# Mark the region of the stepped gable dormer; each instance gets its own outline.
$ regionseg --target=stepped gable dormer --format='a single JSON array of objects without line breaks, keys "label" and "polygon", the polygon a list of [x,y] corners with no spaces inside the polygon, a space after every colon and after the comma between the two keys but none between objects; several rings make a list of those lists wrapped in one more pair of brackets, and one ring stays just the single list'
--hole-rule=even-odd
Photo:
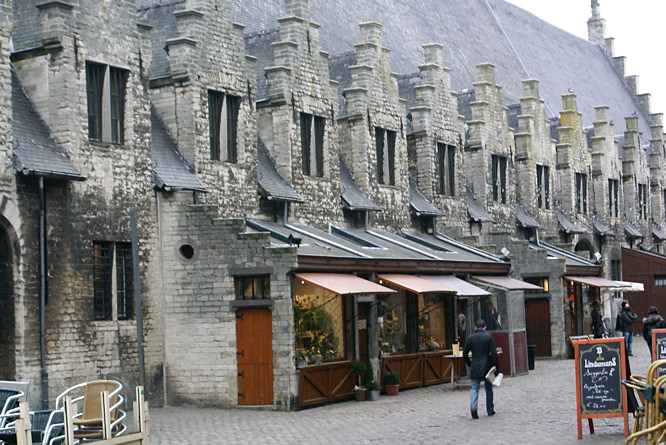
[{"label": "stepped gable dormer", "polygon": [[416,86],[412,78],[400,78],[401,96],[414,97],[409,106],[408,123],[411,127],[407,137],[410,171],[419,190],[441,211],[445,211],[446,218],[441,221],[444,225],[462,225],[466,219],[463,143],[464,133],[464,118],[458,114],[457,103],[457,93],[451,92],[450,69],[444,66],[442,45],[434,43],[423,45],[425,62],[420,67]]},{"label": "stepped gable dormer", "polygon": [[255,94],[254,59],[246,55],[243,38],[244,26],[232,23],[230,3],[212,0],[190,0],[186,2],[156,3],[138,12],[141,19],[153,26],[152,36],[153,62],[150,72],[150,92],[153,105],[175,141],[179,153],[194,170],[208,192],[199,201],[216,204],[224,202],[223,211],[225,217],[244,216],[257,210],[257,172],[256,125],[253,115]]},{"label": "stepped gable dormer", "polygon": [[362,42],[355,45],[355,65],[349,66],[352,81],[342,92],[345,102],[346,115],[339,122],[339,138],[343,157],[361,189],[368,193],[370,200],[385,211],[374,214],[373,225],[395,229],[407,226],[409,219],[409,196],[405,106],[407,102],[399,97],[397,74],[390,72],[389,61],[390,50],[382,46],[382,25],[374,21],[360,24]]},{"label": "stepped gable dormer", "polygon": [[609,227],[618,227],[619,219],[622,215],[622,179],[621,175],[622,167],[618,152],[618,146],[614,136],[614,125],[610,120],[609,106],[599,106],[595,107],[596,113],[593,134],[591,138],[592,147],[591,156],[591,169],[593,193],[592,197],[593,209],[598,221],[602,221]]},{"label": "stepped gable dormer", "polygon": [[527,211],[534,214],[545,227],[554,227],[555,222],[553,210],[555,209],[553,197],[555,172],[555,141],[551,138],[550,127],[550,121],[545,118],[545,104],[539,94],[539,81],[535,79],[523,80],[523,95],[520,99],[520,113],[517,117],[518,127],[515,134],[516,151],[517,187],[517,198]]},{"label": "stepped gable dormer", "polygon": [[466,146],[466,159],[465,164],[468,182],[478,200],[483,203],[496,221],[503,221],[507,230],[512,230],[516,218],[515,198],[514,141],[514,130],[509,127],[507,116],[507,108],[503,106],[501,88],[495,81],[494,65],[487,63],[477,65],[479,75],[478,81],[474,82],[475,100],[470,103],[471,111],[471,119],[467,121],[468,131]]},{"label": "stepped gable dormer", "polygon": [[650,200],[649,196],[650,182],[646,148],[642,144],[642,137],[638,125],[638,117],[634,115],[625,118],[626,128],[624,135],[625,139],[623,149],[622,172],[623,176],[624,210],[625,216],[643,233],[649,233],[651,229],[648,224],[650,216]]},{"label": "stepped gable dormer", "polygon": [[560,182],[555,196],[559,198],[559,204],[566,213],[583,217],[591,213],[590,200],[591,196],[590,189],[591,182],[589,177],[591,160],[591,154],[587,147],[587,137],[583,130],[582,123],[582,115],[577,108],[576,95],[572,92],[562,95],[563,110],[559,113],[561,124],[558,128],[559,142],[556,146],[556,164]]},{"label": "stepped gable dormer", "polygon": [[293,217],[325,230],[329,223],[339,223],[341,219],[339,157],[336,126],[337,104],[337,83],[330,80],[328,68],[328,54],[320,50],[318,24],[310,20],[308,0],[285,0],[286,15],[278,19],[279,33],[270,39],[257,38],[248,43],[248,50],[254,53],[271,55],[273,65],[264,67],[259,81],[265,81],[265,95],[257,103],[257,115],[259,134],[266,145],[281,177],[293,186],[304,202],[292,207]]},{"label": "stepped gable dormer", "polygon": [[663,129],[663,113],[655,113],[650,116],[652,123],[651,127],[650,154],[649,162],[650,166],[650,188],[652,211],[652,218],[656,221],[662,221],[666,220],[666,168],[665,145]]}]

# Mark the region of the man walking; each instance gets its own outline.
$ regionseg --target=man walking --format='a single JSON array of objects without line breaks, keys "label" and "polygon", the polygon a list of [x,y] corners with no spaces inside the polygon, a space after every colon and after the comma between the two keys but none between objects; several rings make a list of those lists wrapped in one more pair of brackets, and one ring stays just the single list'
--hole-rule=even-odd
[{"label": "man walking", "polygon": [[[481,379],[484,381],[486,397],[486,407],[487,413],[490,417],[495,414],[493,399],[493,394],[492,383],[484,378],[492,366],[496,366],[496,373],[499,373],[496,347],[492,335],[486,331],[486,322],[482,319],[478,319],[475,324],[476,328],[475,332],[468,337],[465,343],[463,351],[463,356],[466,363],[470,368],[471,385],[470,402],[471,415],[473,419],[478,419],[478,396]],[[469,355],[470,350],[472,354],[471,361]]]},{"label": "man walking", "polygon": [[631,309],[628,301],[623,300],[621,304],[621,309],[619,315],[622,322],[621,330],[625,339],[627,350],[628,355],[632,357],[632,350],[634,331],[634,323],[637,318],[637,314]]}]

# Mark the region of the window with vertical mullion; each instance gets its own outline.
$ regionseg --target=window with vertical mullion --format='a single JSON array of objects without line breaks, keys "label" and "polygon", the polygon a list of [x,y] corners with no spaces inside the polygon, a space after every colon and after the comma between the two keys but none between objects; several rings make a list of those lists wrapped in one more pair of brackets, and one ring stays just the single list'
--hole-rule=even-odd
[{"label": "window with vertical mullion", "polygon": [[113,246],[111,242],[94,242],[93,247],[93,261],[94,267],[93,274],[94,278],[93,287],[94,292],[93,297],[94,320],[110,320],[112,317],[112,297],[113,299],[112,286]]},{"label": "window with vertical mullion", "polygon": [[384,130],[376,126],[375,131],[376,146],[377,164],[377,180],[379,184],[385,184],[384,169],[384,145]]},{"label": "window with vertical mullion", "polygon": [[323,148],[324,142],[325,124],[325,120],[323,117],[315,116],[314,119],[314,142],[316,177],[323,177],[324,173]]},{"label": "window with vertical mullion", "polygon": [[88,62],[86,64],[86,82],[88,109],[88,128],[90,140],[98,141],[102,141],[102,107],[104,84],[104,77],[107,66]]},{"label": "window with vertical mullion", "polygon": [[211,160],[220,160],[220,152],[221,148],[220,139],[220,127],[223,103],[224,103],[224,95],[218,91],[208,90],[209,110],[209,125],[210,147],[210,156]]},{"label": "window with vertical mullion", "polygon": [[576,209],[577,213],[583,214],[587,214],[587,175],[580,173],[576,173],[575,176],[576,200]]},{"label": "window with vertical mullion", "polygon": [[238,116],[240,105],[240,98],[235,96],[225,95],[226,109],[227,133],[226,161],[236,163],[237,161],[237,138]]},{"label": "window with vertical mullion", "polygon": [[125,105],[126,83],[128,75],[127,71],[122,69],[110,68],[110,107],[111,129],[111,140],[113,143],[124,144],[124,113]]},{"label": "window with vertical mullion", "polygon": [[131,319],[133,314],[134,289],[133,288],[133,267],[131,243],[119,243],[116,243],[116,270],[117,292],[117,316],[119,320]]},{"label": "window with vertical mullion", "polygon": [[386,153],[388,160],[387,164],[389,180],[389,185],[395,185],[395,152],[396,132],[386,130],[387,149],[387,153]]},{"label": "window with vertical mullion", "polygon": [[301,138],[302,160],[302,170],[303,174],[309,176],[311,173],[311,162],[312,158],[311,147],[312,123],[312,115],[305,113],[300,113]]}]

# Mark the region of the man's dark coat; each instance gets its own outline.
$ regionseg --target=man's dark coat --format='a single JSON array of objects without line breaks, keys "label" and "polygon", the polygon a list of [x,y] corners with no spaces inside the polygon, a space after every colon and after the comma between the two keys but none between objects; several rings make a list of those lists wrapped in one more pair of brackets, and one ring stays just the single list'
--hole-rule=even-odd
[{"label": "man's dark coat", "polygon": [[[473,334],[468,337],[465,343],[463,351],[463,356],[466,363],[470,368],[470,377],[473,379],[483,380],[489,369],[493,366],[497,367],[496,373],[500,373],[497,361],[497,354],[495,342],[491,334],[482,329],[477,329]],[[471,351],[472,353],[471,361],[468,354]]]}]

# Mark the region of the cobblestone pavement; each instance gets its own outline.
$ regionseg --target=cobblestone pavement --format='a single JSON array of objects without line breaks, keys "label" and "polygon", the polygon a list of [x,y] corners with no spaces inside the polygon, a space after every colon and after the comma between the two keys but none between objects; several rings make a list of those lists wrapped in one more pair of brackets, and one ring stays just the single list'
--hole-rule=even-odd
[{"label": "cobblestone pavement", "polygon": [[[505,378],[500,388],[495,391],[496,417],[485,416],[485,397],[482,389],[479,399],[480,420],[471,420],[469,412],[469,391],[465,389],[451,390],[448,384],[403,391],[396,397],[382,395],[377,402],[345,402],[293,412],[283,412],[246,409],[206,409],[190,407],[169,407],[152,409],[150,416],[151,444],[443,444],[481,443],[499,444],[622,444],[624,439],[622,418],[594,419],[595,434],[590,436],[586,419],[583,423],[583,440],[577,440],[574,360],[537,360],[533,371],[524,376]],[[630,358],[632,374],[644,375],[649,364],[648,348],[641,337],[635,337],[634,356]],[[633,418],[629,413],[629,426],[631,430]]]}]

